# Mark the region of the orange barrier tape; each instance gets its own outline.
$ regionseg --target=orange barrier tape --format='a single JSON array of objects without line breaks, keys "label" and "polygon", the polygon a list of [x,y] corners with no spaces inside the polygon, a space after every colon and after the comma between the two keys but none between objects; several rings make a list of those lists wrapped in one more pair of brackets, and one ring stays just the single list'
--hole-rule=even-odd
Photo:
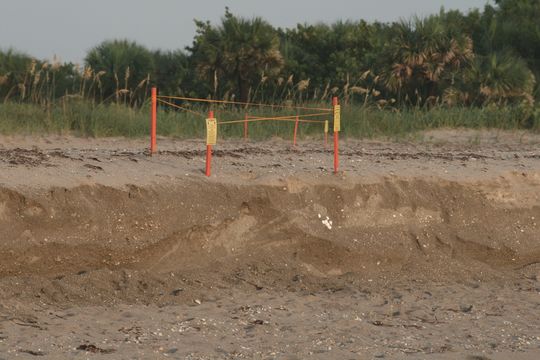
[{"label": "orange barrier tape", "polygon": [[203,114],[186,108],[180,106],[176,104],[165,101],[158,98],[157,100],[162,103],[172,107],[180,109],[184,111],[189,112],[201,117],[205,118],[207,117]]},{"label": "orange barrier tape", "polygon": [[217,103],[228,104],[242,105],[249,106],[261,106],[268,107],[285,108],[289,108],[305,110],[312,110],[327,111],[331,112],[333,109],[324,108],[304,107],[293,106],[281,105],[277,105],[257,103],[241,102],[221,100],[215,100],[196,98],[181,97],[167,96],[160,96],[157,98],[172,99],[199,102]]}]

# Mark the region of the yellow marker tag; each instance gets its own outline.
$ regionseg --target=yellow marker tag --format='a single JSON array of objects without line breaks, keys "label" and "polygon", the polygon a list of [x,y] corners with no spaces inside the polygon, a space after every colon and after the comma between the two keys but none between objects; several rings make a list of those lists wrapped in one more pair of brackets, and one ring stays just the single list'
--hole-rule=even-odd
[{"label": "yellow marker tag", "polygon": [[206,119],[207,133],[207,145],[216,145],[217,141],[217,120],[214,118],[208,118],[210,119]]},{"label": "yellow marker tag", "polygon": [[334,108],[334,132],[340,132],[341,128],[340,123],[340,105],[336,105]]},{"label": "yellow marker tag", "polygon": [[324,133],[328,133],[329,131],[329,121],[327,120],[326,119],[324,129]]}]

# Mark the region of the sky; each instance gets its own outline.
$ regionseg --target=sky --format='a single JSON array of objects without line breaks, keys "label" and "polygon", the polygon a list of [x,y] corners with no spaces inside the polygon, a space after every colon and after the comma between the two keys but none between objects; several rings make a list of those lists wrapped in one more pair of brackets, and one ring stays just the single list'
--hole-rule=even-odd
[{"label": "sky", "polygon": [[194,19],[207,20],[217,23],[224,13],[227,5],[233,14],[248,17],[259,16],[279,27],[293,27],[299,23],[333,22],[340,19],[344,20],[393,21],[416,15],[423,16],[438,12],[441,8],[466,11],[472,8],[482,8],[490,0],[270,0],[196,0],[190,1],[174,0],[1,0],[0,13],[0,49],[13,48],[41,59],[52,59],[55,54],[63,61],[82,62],[87,51],[104,40],[122,38],[134,40],[152,49],[170,50],[183,48],[191,44],[195,31]]}]

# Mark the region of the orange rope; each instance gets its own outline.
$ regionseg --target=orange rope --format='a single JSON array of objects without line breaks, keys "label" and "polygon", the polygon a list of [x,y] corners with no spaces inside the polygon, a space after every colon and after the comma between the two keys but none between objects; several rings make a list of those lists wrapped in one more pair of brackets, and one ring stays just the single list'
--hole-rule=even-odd
[{"label": "orange rope", "polygon": [[289,115],[291,116],[275,117],[264,117],[248,116],[248,119],[253,120],[292,120],[296,119],[296,115]]},{"label": "orange rope", "polygon": [[310,120],[300,119],[297,121],[305,123],[320,123],[324,124],[325,122],[326,121],[316,120]]},{"label": "orange rope", "polygon": [[[287,119],[279,118],[262,118],[245,120],[237,120],[221,122],[218,122],[218,125],[231,124],[262,121],[269,121],[273,120],[280,121],[297,122],[296,118],[292,117],[290,118],[285,118]],[[310,120],[298,119],[298,122],[311,123],[325,123],[325,121],[314,120]]]},{"label": "orange rope", "polygon": [[[242,123],[251,122],[266,121],[275,120],[277,119],[269,118],[261,118],[261,119],[237,120],[221,122],[218,122],[218,125],[231,124]],[[290,119],[280,119],[277,121],[294,121],[296,120]]]},{"label": "orange rope", "polygon": [[[292,115],[285,117],[257,117],[251,116],[250,119],[237,120],[222,122],[218,122],[218,125],[251,122],[276,120],[279,121],[299,122],[310,123],[324,123],[325,121],[320,120],[316,120],[296,119],[296,116]],[[206,118],[204,114],[185,108],[173,103],[158,99],[158,101],[169,106],[180,109],[184,111],[189,112],[201,117]],[[303,117],[308,116],[315,116],[328,115],[325,113],[323,114],[314,114],[302,115]]]},{"label": "orange rope", "polygon": [[[297,116],[304,117],[313,117],[318,116],[329,115],[329,113],[320,113],[316,114],[301,114]],[[294,118],[298,115],[287,115],[289,116],[273,117],[271,118],[273,119],[285,119]],[[255,116],[248,116],[248,118],[257,119],[265,119],[267,118]]]},{"label": "orange rope", "polygon": [[[180,106],[176,104],[171,103],[161,99],[158,98],[157,100],[168,105],[184,110],[188,112],[191,112],[198,115],[202,117],[204,116],[203,113],[196,112]],[[223,112],[235,115],[239,113],[238,112],[224,109],[219,109],[215,110],[216,114]]]},{"label": "orange rope", "polygon": [[167,105],[173,107],[189,112],[201,117],[206,118],[206,117],[204,114],[191,110],[169,102],[162,100],[158,98],[158,101]]},{"label": "orange rope", "polygon": [[333,111],[333,109],[323,108],[301,107],[296,106],[278,105],[267,104],[257,103],[241,102],[220,100],[215,100],[196,98],[179,97],[167,96],[159,96],[158,98],[172,99],[189,101],[214,103],[231,104],[250,106],[262,106],[267,107],[286,108],[290,108],[304,110],[310,110],[329,111],[327,112]]}]

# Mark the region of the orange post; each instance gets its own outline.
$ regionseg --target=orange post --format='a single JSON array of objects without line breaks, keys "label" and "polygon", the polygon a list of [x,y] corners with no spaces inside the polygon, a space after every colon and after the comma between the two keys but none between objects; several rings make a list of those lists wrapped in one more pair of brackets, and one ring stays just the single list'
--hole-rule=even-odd
[{"label": "orange post", "polygon": [[338,98],[337,97],[333,97],[334,119],[334,173],[337,174],[339,170],[339,140],[340,122],[339,115],[340,117],[338,105],[339,106]]},{"label": "orange post", "polygon": [[247,142],[248,136],[248,115],[246,112],[245,116],[244,127],[244,140],[246,140]]},{"label": "orange post", "polygon": [[299,116],[296,116],[296,118],[294,130],[293,141],[293,145],[296,146],[297,144],[297,136],[299,121]]},{"label": "orange post", "polygon": [[[211,176],[211,172],[212,152],[212,145],[208,144],[207,143],[206,158],[206,171],[205,173],[207,177],[210,177]],[[210,119],[214,118],[214,113],[211,109],[208,114],[208,116]]]},{"label": "orange post", "polygon": [[156,140],[157,118],[157,89],[156,87],[152,87],[151,92],[151,118],[150,135],[151,139],[150,144],[150,153],[151,155],[155,153],[156,151]]}]

